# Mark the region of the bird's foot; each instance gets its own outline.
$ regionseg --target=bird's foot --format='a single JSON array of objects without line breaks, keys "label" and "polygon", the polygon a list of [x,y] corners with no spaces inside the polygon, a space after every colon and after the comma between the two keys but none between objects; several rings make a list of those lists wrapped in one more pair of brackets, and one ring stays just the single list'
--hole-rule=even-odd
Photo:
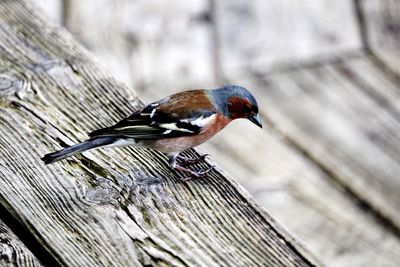
[{"label": "bird's foot", "polygon": [[195,158],[191,158],[179,156],[177,158],[181,161],[181,165],[184,166],[186,166],[197,163],[203,160],[210,155],[208,154],[204,154],[199,157]]},{"label": "bird's foot", "polygon": [[188,174],[189,174],[189,176],[181,178],[182,181],[187,181],[192,179],[193,177],[198,178],[204,178],[208,176],[208,174],[212,169],[212,167],[209,168],[203,171],[193,171],[189,169],[179,165],[175,165],[177,166],[172,167],[176,170],[184,172]]}]

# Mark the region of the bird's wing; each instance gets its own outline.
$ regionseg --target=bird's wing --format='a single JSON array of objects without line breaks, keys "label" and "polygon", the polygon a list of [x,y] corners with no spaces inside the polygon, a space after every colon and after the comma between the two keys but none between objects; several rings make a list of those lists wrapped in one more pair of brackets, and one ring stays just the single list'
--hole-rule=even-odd
[{"label": "bird's wing", "polygon": [[111,127],[98,130],[89,134],[90,137],[101,136],[119,136],[130,137],[136,139],[151,139],[168,138],[195,135],[201,132],[202,128],[212,122],[216,115],[215,110],[205,109],[182,109],[181,99],[174,96],[171,98],[167,98],[150,104],[140,111],[132,114],[115,125]]}]

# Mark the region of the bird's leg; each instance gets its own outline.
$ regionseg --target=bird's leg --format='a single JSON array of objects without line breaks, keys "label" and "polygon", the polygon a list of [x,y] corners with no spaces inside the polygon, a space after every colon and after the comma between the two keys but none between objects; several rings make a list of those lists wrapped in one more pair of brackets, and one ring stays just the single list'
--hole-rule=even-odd
[{"label": "bird's leg", "polygon": [[187,157],[179,156],[179,153],[177,157],[176,155],[176,158],[181,160],[183,162],[181,163],[184,167],[185,166],[197,163],[205,159],[210,154],[204,154],[196,158],[191,158]]},{"label": "bird's leg", "polygon": [[178,165],[177,160],[178,154],[174,155],[169,157],[169,163],[172,169],[184,172],[190,175],[187,177],[182,178],[181,180],[186,181],[190,180],[192,177],[201,178],[206,177],[209,172],[210,172],[212,168],[210,168],[204,171],[196,172],[182,166]]}]

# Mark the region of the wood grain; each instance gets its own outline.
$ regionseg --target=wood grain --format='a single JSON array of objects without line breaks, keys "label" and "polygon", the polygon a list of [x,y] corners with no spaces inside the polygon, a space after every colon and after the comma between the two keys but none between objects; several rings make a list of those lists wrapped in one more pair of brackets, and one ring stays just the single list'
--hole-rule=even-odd
[{"label": "wood grain", "polygon": [[0,220],[0,266],[7,267],[38,267],[43,266],[27,247],[22,243],[16,235],[12,232],[10,228],[5,225],[3,221]]},{"label": "wood grain", "polygon": [[[180,174],[170,172],[165,156],[154,151],[139,149],[107,149],[90,153],[54,165],[44,166],[39,157],[47,152],[86,138],[85,133],[101,126],[109,125],[143,105],[134,92],[103,72],[93,63],[93,59],[73,40],[69,34],[50,23],[23,1],[1,1],[0,6],[0,57],[1,82],[0,122],[0,186],[1,204],[12,212],[61,266],[303,266],[317,266],[316,260],[247,195],[243,189],[230,178],[223,176],[217,167],[207,179],[183,183],[179,181]],[[194,156],[193,150],[189,155]]]}]

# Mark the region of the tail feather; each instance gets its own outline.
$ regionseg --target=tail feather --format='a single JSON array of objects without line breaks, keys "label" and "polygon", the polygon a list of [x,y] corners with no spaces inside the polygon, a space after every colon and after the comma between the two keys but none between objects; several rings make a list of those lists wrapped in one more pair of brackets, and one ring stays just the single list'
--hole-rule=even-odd
[{"label": "tail feather", "polygon": [[100,129],[90,132],[89,135],[88,133],[89,137],[95,137],[100,135],[105,134],[109,132],[114,128],[112,127],[108,127]]},{"label": "tail feather", "polygon": [[116,138],[112,137],[100,137],[91,139],[88,140],[77,144],[58,151],[44,155],[41,159],[43,160],[45,164],[50,164],[55,162],[72,156],[83,152],[92,149],[112,144],[116,141]]}]

